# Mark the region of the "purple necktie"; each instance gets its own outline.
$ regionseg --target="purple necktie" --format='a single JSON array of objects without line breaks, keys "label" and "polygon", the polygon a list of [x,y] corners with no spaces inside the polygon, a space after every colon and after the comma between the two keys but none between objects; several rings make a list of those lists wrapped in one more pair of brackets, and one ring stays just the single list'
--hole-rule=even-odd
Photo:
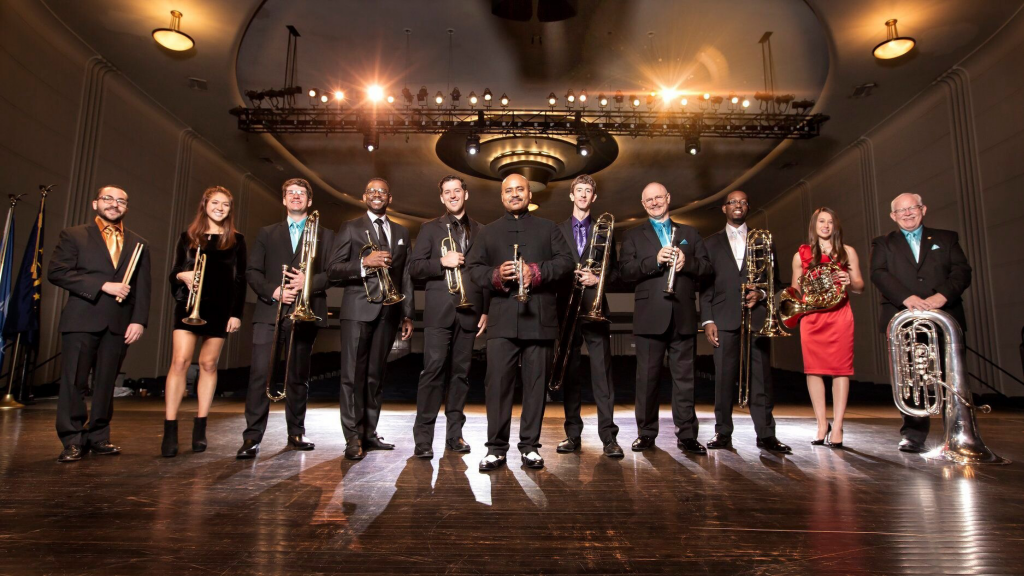
[{"label": "purple necktie", "polygon": [[583,226],[580,222],[574,225],[577,247],[579,256],[582,257],[586,243],[586,234]]}]

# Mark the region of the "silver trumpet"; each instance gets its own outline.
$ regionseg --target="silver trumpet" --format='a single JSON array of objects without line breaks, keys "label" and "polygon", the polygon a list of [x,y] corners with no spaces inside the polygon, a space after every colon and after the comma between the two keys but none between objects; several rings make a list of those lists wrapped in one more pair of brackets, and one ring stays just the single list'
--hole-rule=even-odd
[{"label": "silver trumpet", "polygon": [[[927,418],[944,412],[944,440],[942,446],[926,454],[927,458],[944,460],[958,464],[1008,464],[1008,460],[1000,457],[987,448],[977,430],[974,412],[975,408],[985,413],[992,411],[988,405],[973,405],[964,367],[964,347],[961,328],[948,313],[938,310],[920,311],[904,310],[894,316],[888,326],[887,330],[894,401],[901,412],[910,416]],[[940,367],[945,364],[945,377]]]},{"label": "silver trumpet", "polygon": [[530,298],[527,287],[524,281],[523,267],[526,266],[525,260],[520,257],[518,248],[519,244],[514,244],[513,260],[515,264],[516,279],[518,283],[518,291],[515,297],[519,302],[524,303],[528,302]]},{"label": "silver trumpet", "polygon": [[[675,294],[675,290],[674,287],[676,275],[675,269],[678,259],[679,252],[673,250],[672,258],[668,266],[669,274],[666,288],[663,292],[670,294]],[[672,231],[669,246],[675,248],[674,238],[675,239],[676,228],[672,226]]]}]

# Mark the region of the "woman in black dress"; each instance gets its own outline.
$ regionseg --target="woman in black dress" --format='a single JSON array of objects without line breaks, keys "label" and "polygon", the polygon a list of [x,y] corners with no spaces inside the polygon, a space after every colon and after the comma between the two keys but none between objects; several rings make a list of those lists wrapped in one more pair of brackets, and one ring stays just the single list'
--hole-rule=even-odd
[{"label": "woman in black dress", "polygon": [[[236,232],[233,220],[231,192],[215,185],[204,192],[195,217],[186,232],[182,233],[177,245],[174,263],[169,279],[176,303],[172,358],[167,377],[165,390],[166,408],[163,439],[161,451],[164,457],[174,457],[177,453],[177,413],[186,389],[186,373],[191,363],[197,343],[201,340],[199,354],[198,413],[194,420],[192,446],[193,452],[203,452],[207,446],[205,434],[207,417],[216,387],[219,358],[227,333],[236,332],[240,326],[246,291],[246,248],[243,235]],[[206,258],[198,316],[207,322],[200,326],[186,324],[181,321],[189,316],[186,306],[192,283],[197,247]]]}]

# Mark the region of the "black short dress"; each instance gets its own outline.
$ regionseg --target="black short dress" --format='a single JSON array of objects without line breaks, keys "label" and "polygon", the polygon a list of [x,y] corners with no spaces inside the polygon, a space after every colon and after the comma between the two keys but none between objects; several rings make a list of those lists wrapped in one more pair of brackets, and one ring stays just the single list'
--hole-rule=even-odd
[{"label": "black short dress", "polygon": [[227,323],[230,317],[242,318],[247,286],[245,276],[247,257],[244,236],[235,232],[235,245],[223,250],[217,249],[221,235],[206,234],[206,245],[202,247],[202,253],[206,255],[206,261],[199,315],[207,324],[199,326],[186,325],[181,321],[189,315],[186,309],[189,288],[176,277],[182,271],[191,272],[194,267],[196,250],[190,246],[191,241],[186,233],[182,233],[176,247],[174,264],[169,277],[173,296],[176,302],[174,330],[185,330],[204,337],[225,337]]}]

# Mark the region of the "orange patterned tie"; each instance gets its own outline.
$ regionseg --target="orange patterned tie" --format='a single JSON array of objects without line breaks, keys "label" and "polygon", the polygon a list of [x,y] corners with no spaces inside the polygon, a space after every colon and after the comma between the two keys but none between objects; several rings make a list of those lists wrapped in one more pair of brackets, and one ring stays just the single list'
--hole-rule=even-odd
[{"label": "orange patterned tie", "polygon": [[108,225],[103,230],[106,244],[114,266],[116,268],[118,264],[121,252],[123,241],[121,230]]}]

